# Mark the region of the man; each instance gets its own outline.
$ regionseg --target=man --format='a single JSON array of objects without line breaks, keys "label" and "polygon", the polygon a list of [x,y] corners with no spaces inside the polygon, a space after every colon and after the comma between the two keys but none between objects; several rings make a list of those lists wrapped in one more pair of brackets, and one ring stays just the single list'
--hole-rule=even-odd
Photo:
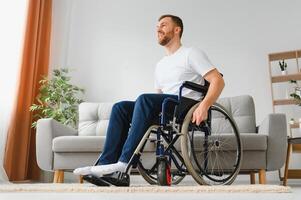
[{"label": "man", "polygon": [[[207,94],[193,114],[192,122],[198,125],[203,121],[207,119],[207,113],[209,108],[218,98],[224,86],[224,80],[218,71],[210,62],[206,55],[201,51],[195,48],[182,47],[181,40],[183,29],[183,25],[182,21],[179,17],[171,15],[164,15],[159,18],[157,28],[157,33],[158,43],[166,48],[166,54],[159,62],[156,67],[155,74],[155,88],[159,94],[143,94],[139,96],[135,102],[131,101],[123,101],[115,104],[112,109],[105,143],[103,151],[95,165],[81,168],[74,169],[74,173],[78,175],[83,175],[92,174],[99,177],[118,171],[125,172],[128,163],[135,149],[138,145],[144,134],[150,125],[159,123],[159,114],[161,110],[161,105],[164,99],[168,97],[177,99],[179,88],[184,81],[191,81],[203,85],[206,79],[210,84]],[[200,94],[194,91],[188,89],[183,91],[183,96],[194,99],[200,99]]]}]

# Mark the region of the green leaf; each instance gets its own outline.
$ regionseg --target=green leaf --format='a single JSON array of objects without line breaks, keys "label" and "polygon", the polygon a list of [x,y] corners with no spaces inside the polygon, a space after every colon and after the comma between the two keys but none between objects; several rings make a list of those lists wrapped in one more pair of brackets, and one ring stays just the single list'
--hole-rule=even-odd
[{"label": "green leaf", "polygon": [[[44,77],[39,82],[40,84],[39,93],[36,98],[38,104],[34,104],[30,107],[30,111],[39,113],[35,116],[36,120],[45,117],[51,117],[64,124],[71,126],[75,128],[77,124],[78,120],[78,104],[84,101],[82,99],[80,96],[82,96],[84,92],[84,89],[70,83],[71,78],[68,74],[69,70],[63,68],[61,69],[54,69],[52,73],[53,75],[51,79]],[[36,121],[34,121],[32,125],[35,126]]]}]

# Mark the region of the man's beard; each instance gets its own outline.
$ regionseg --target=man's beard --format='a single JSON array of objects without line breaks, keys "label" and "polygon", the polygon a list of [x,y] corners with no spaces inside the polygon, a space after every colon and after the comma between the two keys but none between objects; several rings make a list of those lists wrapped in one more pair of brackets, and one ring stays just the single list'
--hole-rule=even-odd
[{"label": "man's beard", "polygon": [[167,45],[171,40],[173,38],[173,34],[170,32],[168,33],[166,33],[163,37],[163,38],[158,40],[159,44],[163,46]]}]

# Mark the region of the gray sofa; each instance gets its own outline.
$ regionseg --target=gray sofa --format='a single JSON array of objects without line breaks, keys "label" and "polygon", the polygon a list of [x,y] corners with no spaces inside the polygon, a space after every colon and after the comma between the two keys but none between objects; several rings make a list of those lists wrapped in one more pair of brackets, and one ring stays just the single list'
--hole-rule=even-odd
[{"label": "gray sofa", "polygon": [[[103,148],[110,114],[113,103],[88,103],[86,102],[79,105],[79,123],[78,130],[73,129],[65,126],[52,119],[42,119],[38,120],[37,127],[36,141],[37,163],[42,170],[51,171],[55,171],[54,182],[63,182],[64,172],[73,170],[78,167],[93,165]],[[259,183],[265,183],[265,172],[280,169],[283,165],[285,160],[287,144],[287,135],[286,118],[284,114],[269,114],[260,125],[256,127],[254,102],[251,96],[245,95],[236,97],[222,98],[217,101],[224,106],[233,116],[237,124],[240,131],[243,144],[243,160],[241,169],[241,173],[249,173],[251,178],[251,183],[255,183],[255,173],[259,173]],[[153,158],[155,147],[147,147],[154,150],[147,151],[143,156]],[[152,159],[142,159],[146,161]]]}]

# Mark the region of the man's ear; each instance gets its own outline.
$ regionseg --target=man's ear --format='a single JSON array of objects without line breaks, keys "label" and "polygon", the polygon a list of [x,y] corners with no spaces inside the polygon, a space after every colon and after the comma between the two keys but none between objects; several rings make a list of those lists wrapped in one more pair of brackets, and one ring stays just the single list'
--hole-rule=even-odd
[{"label": "man's ear", "polygon": [[176,26],[174,30],[176,31],[174,32],[179,34],[181,30],[181,28],[177,26],[177,28]]}]

